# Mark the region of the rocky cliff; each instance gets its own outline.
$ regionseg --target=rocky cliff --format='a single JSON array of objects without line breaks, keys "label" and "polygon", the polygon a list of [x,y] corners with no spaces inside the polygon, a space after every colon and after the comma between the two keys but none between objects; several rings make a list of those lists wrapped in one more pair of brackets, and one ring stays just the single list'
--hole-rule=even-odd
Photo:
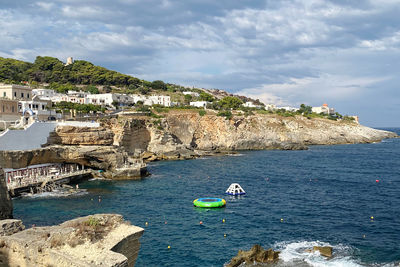
[{"label": "rocky cliff", "polygon": [[395,133],[365,127],[356,123],[315,118],[311,119],[302,116],[290,117],[284,117],[272,114],[268,115],[236,116],[229,120],[219,116],[213,115],[200,116],[197,112],[170,112],[160,119],[138,119],[126,118],[111,122],[106,126],[114,132],[114,144],[122,147],[130,154],[146,151],[155,155],[153,158],[183,158],[192,157],[204,151],[222,151],[268,149],[306,149],[308,145],[325,145],[363,143],[377,142],[385,138],[397,137]]},{"label": "rocky cliff", "polygon": [[[12,218],[12,214],[13,210],[12,202],[9,195],[4,175],[3,169],[0,167],[0,220],[11,218]],[[3,165],[0,164],[0,166],[3,166]]]},{"label": "rocky cliff", "polygon": [[68,221],[56,226],[42,227],[35,227],[7,236],[0,237],[0,265],[5,266],[65,266],[69,267],[74,266],[108,266],[129,267],[134,266],[140,247],[139,239],[143,233],[143,229],[132,225],[124,220],[121,215],[111,214],[97,214]]}]

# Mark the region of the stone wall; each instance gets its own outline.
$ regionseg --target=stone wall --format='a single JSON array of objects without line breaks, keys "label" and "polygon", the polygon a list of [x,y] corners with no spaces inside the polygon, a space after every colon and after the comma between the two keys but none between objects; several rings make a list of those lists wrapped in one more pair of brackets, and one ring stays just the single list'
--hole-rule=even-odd
[{"label": "stone wall", "polygon": [[3,169],[0,166],[0,220],[12,218],[12,214],[13,210],[12,202],[9,195],[4,175]]}]

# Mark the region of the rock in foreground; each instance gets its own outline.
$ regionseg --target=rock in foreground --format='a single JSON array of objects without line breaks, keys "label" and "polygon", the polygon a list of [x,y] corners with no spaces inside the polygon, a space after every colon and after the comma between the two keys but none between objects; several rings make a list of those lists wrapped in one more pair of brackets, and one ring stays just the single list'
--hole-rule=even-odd
[{"label": "rock in foreground", "polygon": [[120,267],[125,266],[134,266],[139,251],[140,245],[139,239],[143,233],[143,229],[129,224],[128,222],[124,221],[121,215],[111,214],[99,214],[71,220],[56,226],[42,227],[36,227],[28,229],[9,236],[0,237],[0,263],[9,266],[66,266],[70,267],[75,266],[116,266]]},{"label": "rock in foreground", "polygon": [[270,263],[275,261],[278,260],[279,254],[280,253],[271,249],[265,250],[260,246],[261,245],[255,244],[249,251],[245,251],[239,250],[237,256],[233,257],[230,262],[225,266],[228,267],[236,267],[243,263],[244,262],[247,264],[254,264],[255,262],[260,263]]}]

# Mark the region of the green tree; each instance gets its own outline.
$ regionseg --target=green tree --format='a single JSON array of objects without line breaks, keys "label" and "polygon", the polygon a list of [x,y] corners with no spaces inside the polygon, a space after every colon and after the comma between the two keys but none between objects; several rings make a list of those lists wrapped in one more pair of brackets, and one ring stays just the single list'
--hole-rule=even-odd
[{"label": "green tree", "polygon": [[238,109],[243,103],[239,98],[231,96],[227,96],[220,100],[219,103],[222,108],[227,110],[228,109]]},{"label": "green tree", "polygon": [[199,96],[200,100],[203,101],[211,102],[214,101],[214,97],[211,95],[207,93],[203,92],[201,92]]},{"label": "green tree", "polygon": [[163,91],[167,90],[167,86],[166,85],[163,81],[159,80],[156,80],[152,82],[150,86],[152,86],[150,87],[156,90],[163,90]]}]

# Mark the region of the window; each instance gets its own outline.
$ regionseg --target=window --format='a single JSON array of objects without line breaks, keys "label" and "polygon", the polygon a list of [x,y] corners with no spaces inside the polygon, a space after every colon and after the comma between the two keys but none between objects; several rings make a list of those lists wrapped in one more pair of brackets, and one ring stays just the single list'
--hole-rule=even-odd
[{"label": "window", "polygon": [[45,110],[45,105],[42,105],[42,110]]},{"label": "window", "polygon": [[15,111],[14,106],[12,106],[12,113],[16,112]]},{"label": "window", "polygon": [[21,98],[24,98],[24,93],[21,93]]},{"label": "window", "polygon": [[28,92],[27,97],[28,99],[30,96]]},{"label": "window", "polygon": [[3,92],[3,97],[6,97],[6,92]]},{"label": "window", "polygon": [[17,97],[17,92],[14,92],[14,97]]},{"label": "window", "polygon": [[3,114],[5,112],[5,108],[3,104],[2,109]]}]

